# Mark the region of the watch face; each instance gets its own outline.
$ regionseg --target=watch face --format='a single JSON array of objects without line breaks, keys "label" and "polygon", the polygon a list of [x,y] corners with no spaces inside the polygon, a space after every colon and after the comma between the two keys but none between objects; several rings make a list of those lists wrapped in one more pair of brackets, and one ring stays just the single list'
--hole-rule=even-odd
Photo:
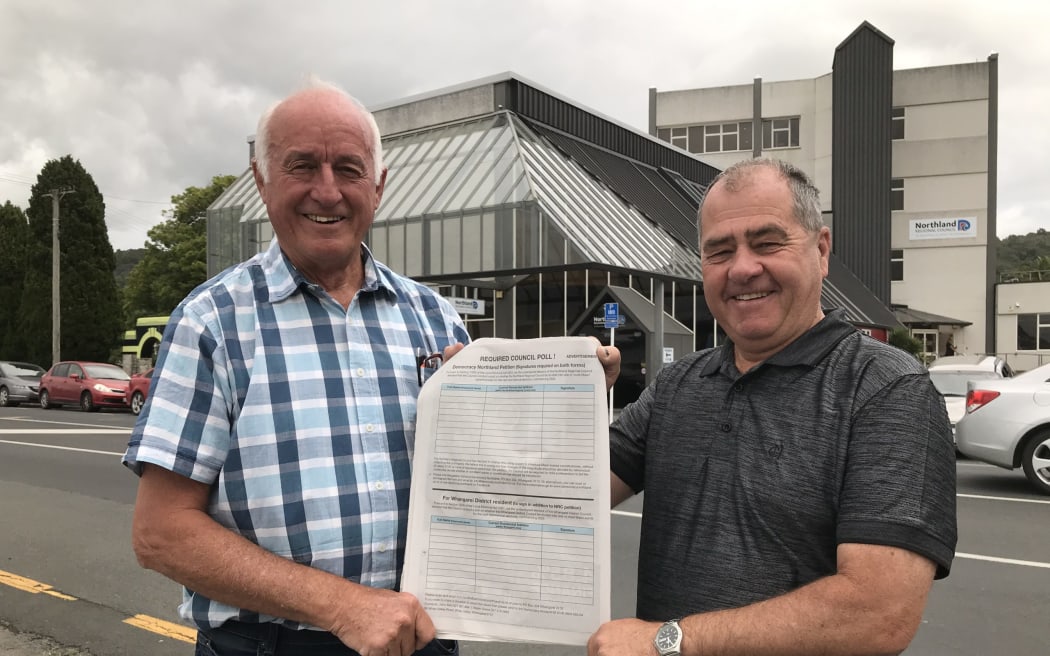
[{"label": "watch face", "polygon": [[655,642],[658,649],[663,650],[673,649],[676,645],[679,635],[679,631],[677,627],[671,624],[664,624],[659,629],[655,638]]}]

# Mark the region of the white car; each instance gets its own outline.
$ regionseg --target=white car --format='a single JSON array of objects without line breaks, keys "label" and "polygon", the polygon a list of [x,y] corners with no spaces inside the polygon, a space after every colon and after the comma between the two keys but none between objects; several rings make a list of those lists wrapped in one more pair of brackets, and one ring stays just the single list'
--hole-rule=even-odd
[{"label": "white car", "polygon": [[957,426],[957,449],[966,456],[1008,469],[1022,468],[1027,478],[1041,493],[1050,495],[1050,363],[1009,379],[970,381],[966,398],[966,413]]},{"label": "white car", "polygon": [[956,431],[956,426],[965,414],[967,389],[969,381],[978,381],[990,379],[1010,378],[1015,374],[1005,361],[995,356],[982,356],[948,356],[936,359],[928,365],[930,378],[936,389],[943,395],[954,438]]}]

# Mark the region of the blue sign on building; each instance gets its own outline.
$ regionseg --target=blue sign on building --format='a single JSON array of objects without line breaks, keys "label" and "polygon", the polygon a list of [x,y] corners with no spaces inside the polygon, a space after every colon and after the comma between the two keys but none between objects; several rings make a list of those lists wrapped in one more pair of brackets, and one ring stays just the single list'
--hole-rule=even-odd
[{"label": "blue sign on building", "polygon": [[604,303],[604,320],[605,328],[614,328],[618,326],[620,318],[618,304],[619,303]]}]

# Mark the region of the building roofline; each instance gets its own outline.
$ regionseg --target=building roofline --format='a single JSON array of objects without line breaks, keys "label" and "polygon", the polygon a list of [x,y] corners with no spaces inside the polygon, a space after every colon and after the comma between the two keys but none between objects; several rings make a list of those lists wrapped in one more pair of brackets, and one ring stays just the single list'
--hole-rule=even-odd
[{"label": "building roofline", "polygon": [[894,40],[869,22],[865,20],[834,48],[836,53],[841,49],[858,34],[863,31],[869,31],[887,42],[891,47],[895,44]]}]

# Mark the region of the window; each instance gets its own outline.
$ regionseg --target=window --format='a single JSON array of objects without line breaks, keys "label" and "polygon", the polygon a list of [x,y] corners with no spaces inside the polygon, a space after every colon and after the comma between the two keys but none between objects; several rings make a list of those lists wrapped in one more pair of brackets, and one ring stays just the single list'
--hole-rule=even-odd
[{"label": "window", "polygon": [[1017,314],[1017,350],[1050,350],[1050,314]]},{"label": "window", "polygon": [[890,266],[891,281],[904,281],[904,266],[903,249],[893,249],[891,252]]},{"label": "window", "polygon": [[704,127],[704,147],[702,152],[712,153],[713,152],[731,152],[739,150],[739,129],[740,123],[724,123],[726,124],[708,125]]},{"label": "window", "polygon": [[938,357],[939,351],[938,345],[939,334],[937,330],[926,330],[916,329],[912,331],[912,335],[922,343],[922,351],[921,355],[924,363],[928,364]]},{"label": "window", "polygon": [[[751,121],[735,121],[733,122],[657,129],[658,138],[694,153],[707,153],[751,151],[753,147],[753,131]],[[797,147],[797,125],[795,142]]]},{"label": "window", "polygon": [[687,128],[682,127],[671,128],[671,138],[670,140],[672,144],[683,149],[688,149],[688,133]]},{"label": "window", "polygon": [[903,140],[905,137],[905,107],[896,107],[892,109],[891,135],[891,139],[896,140]]},{"label": "window", "polygon": [[799,134],[800,118],[795,116],[790,118],[764,119],[762,123],[763,137],[763,149],[773,149],[799,147]]},{"label": "window", "polygon": [[904,209],[904,180],[900,178],[891,179],[890,192],[891,190],[891,210],[895,211]]}]

